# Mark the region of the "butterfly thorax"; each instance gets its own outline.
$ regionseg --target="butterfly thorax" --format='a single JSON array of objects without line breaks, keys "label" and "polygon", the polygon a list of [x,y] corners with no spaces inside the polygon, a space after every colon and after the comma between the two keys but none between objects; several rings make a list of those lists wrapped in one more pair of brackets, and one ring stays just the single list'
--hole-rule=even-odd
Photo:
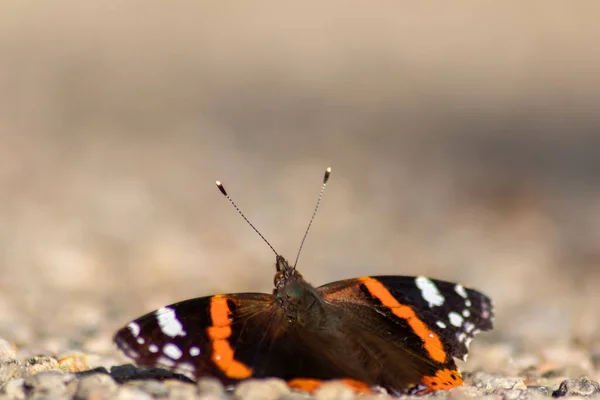
[{"label": "butterfly thorax", "polygon": [[305,327],[309,321],[313,325],[319,325],[325,317],[325,311],[322,297],[318,294],[315,288],[303,279],[302,275],[281,256],[277,256],[276,266],[277,272],[274,279],[275,287],[273,294],[285,317],[290,324]]}]

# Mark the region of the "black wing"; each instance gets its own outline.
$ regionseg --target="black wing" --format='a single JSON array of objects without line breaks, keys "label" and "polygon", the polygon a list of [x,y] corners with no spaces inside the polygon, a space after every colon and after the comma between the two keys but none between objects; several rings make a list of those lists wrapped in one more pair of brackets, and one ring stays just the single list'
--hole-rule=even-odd
[{"label": "black wing", "polygon": [[140,317],[118,331],[113,339],[118,347],[138,365],[148,367],[160,367],[170,369],[193,378],[209,375],[216,377],[227,383],[254,376],[253,367],[260,355],[256,346],[275,312],[273,296],[259,293],[241,293],[197,298],[173,304]]}]

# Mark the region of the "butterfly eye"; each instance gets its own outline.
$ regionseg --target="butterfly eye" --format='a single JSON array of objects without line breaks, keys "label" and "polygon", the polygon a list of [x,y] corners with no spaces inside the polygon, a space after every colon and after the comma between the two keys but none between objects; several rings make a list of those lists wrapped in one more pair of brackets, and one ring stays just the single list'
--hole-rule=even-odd
[{"label": "butterfly eye", "polygon": [[277,286],[278,284],[283,278],[284,277],[283,272],[279,271],[275,274],[274,279],[274,285]]}]

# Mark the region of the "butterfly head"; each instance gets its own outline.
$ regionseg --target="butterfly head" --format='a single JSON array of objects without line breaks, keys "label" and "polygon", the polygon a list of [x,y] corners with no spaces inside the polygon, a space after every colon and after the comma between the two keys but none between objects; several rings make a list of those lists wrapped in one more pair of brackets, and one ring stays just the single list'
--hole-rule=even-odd
[{"label": "butterfly head", "polygon": [[277,270],[274,280],[275,286],[274,295],[280,305],[285,311],[285,315],[288,321],[295,324],[305,325],[315,313],[319,310],[320,298],[316,290],[308,283],[303,279],[302,275],[281,256],[278,255],[276,263]]},{"label": "butterfly head", "polygon": [[275,289],[280,290],[289,283],[293,281],[303,281],[302,275],[292,266],[290,266],[287,260],[281,255],[276,255],[276,273],[274,279]]}]

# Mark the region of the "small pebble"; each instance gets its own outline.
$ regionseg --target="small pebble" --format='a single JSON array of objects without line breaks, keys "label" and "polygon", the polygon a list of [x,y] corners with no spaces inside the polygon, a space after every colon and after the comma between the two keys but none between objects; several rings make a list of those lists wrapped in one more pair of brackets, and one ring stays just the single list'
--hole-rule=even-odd
[{"label": "small pebble", "polygon": [[8,398],[18,400],[26,398],[24,383],[24,378],[15,379],[11,380],[5,384],[0,392],[8,397]]},{"label": "small pebble", "polygon": [[506,390],[502,392],[502,400],[525,400],[540,399],[546,397],[548,397],[537,391],[523,390]]},{"label": "small pebble", "polygon": [[140,388],[135,386],[129,385],[123,385],[118,388],[115,394],[108,394],[106,395],[95,392],[93,394],[93,400],[107,399],[128,400],[151,400],[153,399],[152,395],[146,392]]},{"label": "small pebble", "polygon": [[169,394],[169,387],[163,382],[155,380],[143,380],[139,381],[133,381],[127,385],[134,386],[147,393],[154,397],[167,397]]},{"label": "small pebble", "polygon": [[583,377],[581,378],[564,380],[560,385],[558,389],[552,393],[552,397],[557,397],[576,396],[587,397],[594,396],[600,394],[600,385],[598,382],[590,380],[588,377]]},{"label": "small pebble", "polygon": [[[305,393],[293,391],[291,391],[284,395],[279,398],[278,400],[309,400],[313,398],[314,397],[309,397],[309,395]],[[379,398],[376,400],[385,400],[380,398]],[[363,400],[362,397],[361,400]]]},{"label": "small pebble", "polygon": [[57,371],[46,371],[27,377],[24,382],[24,388],[28,397],[35,396],[47,396],[51,397],[60,396],[67,396],[72,395],[72,389],[67,386],[72,382],[75,382],[75,378],[73,375],[67,374]]},{"label": "small pebble", "polygon": [[526,386],[521,378],[515,377],[502,377],[488,374],[486,373],[480,372],[472,375],[470,380],[475,387],[481,390],[485,394],[489,394],[498,393],[505,390],[526,390]]},{"label": "small pebble", "polygon": [[[198,398],[197,389],[196,385],[175,380],[170,380],[165,383],[169,389],[168,400],[181,400],[194,399]],[[215,400],[220,400],[227,397],[214,397]]]},{"label": "small pebble", "polygon": [[470,385],[464,385],[455,388],[448,392],[448,399],[460,399],[477,397],[481,395],[481,390],[480,390],[474,386]]},{"label": "small pebble", "polygon": [[336,381],[332,381],[325,383],[316,390],[315,395],[315,400],[351,400],[355,399],[356,395],[354,391],[347,385],[342,382]]},{"label": "small pebble", "polygon": [[23,364],[24,368],[24,376],[31,376],[42,372],[53,371],[59,371],[60,369],[57,360],[53,358],[44,356],[38,356],[27,359]]},{"label": "small pebble", "polygon": [[95,374],[89,375],[82,377],[79,381],[76,392],[75,397],[79,399],[95,398],[99,399],[110,398],[117,390],[117,385],[113,379],[109,375],[102,373],[97,373]]},{"label": "small pebble", "polygon": [[198,380],[197,385],[197,392],[200,398],[208,400],[211,399],[223,399],[227,398],[224,387],[218,379],[210,377],[206,377]]},{"label": "small pebble", "polygon": [[239,399],[248,400],[275,400],[287,393],[291,391],[290,390],[286,382],[280,379],[274,378],[269,378],[267,379],[252,379],[240,382],[236,387],[234,391],[234,397]]},{"label": "small pebble", "polygon": [[15,360],[8,360],[4,361],[0,361],[0,388],[7,382],[13,379],[21,378],[23,375],[23,370],[20,363]]},{"label": "small pebble", "polygon": [[58,364],[61,371],[74,373],[89,370],[87,355],[78,352],[58,360]]}]

